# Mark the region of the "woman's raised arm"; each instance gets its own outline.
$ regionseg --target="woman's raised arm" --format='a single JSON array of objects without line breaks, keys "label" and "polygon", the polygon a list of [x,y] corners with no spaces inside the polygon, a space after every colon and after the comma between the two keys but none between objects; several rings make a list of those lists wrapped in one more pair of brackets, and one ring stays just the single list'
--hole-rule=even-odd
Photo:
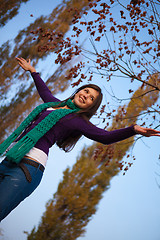
[{"label": "woman's raised arm", "polygon": [[55,102],[60,101],[60,100],[53,96],[51,92],[47,86],[36,71],[34,67],[31,67],[33,66],[29,63],[31,62],[30,59],[27,61],[23,58],[16,58],[16,61],[17,59],[19,65],[26,71],[30,71],[31,74],[33,78],[38,92],[40,96],[44,102]]}]

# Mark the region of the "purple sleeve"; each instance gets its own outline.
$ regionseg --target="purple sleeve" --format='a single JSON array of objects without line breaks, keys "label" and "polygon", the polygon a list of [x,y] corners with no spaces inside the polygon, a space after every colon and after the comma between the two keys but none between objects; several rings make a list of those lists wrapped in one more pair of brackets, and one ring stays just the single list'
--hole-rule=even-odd
[{"label": "purple sleeve", "polygon": [[31,74],[31,75],[33,78],[38,92],[40,96],[44,102],[55,102],[60,101],[60,100],[53,96],[51,92],[44,82],[41,78],[39,74],[40,73],[34,72],[32,73]]},{"label": "purple sleeve", "polygon": [[120,129],[111,131],[107,131],[103,129],[97,127],[91,123],[89,121],[89,123],[83,119],[79,120],[77,118],[77,124],[76,124],[78,129],[76,129],[82,133],[80,134],[82,134],[88,138],[101,143],[106,144],[111,144],[120,141],[124,140],[137,134],[135,132],[134,129],[134,125],[132,125],[132,126]]}]

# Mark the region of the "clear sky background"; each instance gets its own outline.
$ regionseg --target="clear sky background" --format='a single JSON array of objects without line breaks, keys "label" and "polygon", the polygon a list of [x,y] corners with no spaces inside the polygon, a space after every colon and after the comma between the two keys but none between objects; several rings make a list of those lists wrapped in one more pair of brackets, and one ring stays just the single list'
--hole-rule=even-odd
[{"label": "clear sky background", "polygon": [[[104,193],[103,199],[101,200],[96,213],[93,218],[87,226],[85,235],[78,240],[129,240],[160,240],[160,189],[157,184],[157,180],[160,185],[160,177],[158,178],[155,172],[160,173],[160,166],[157,165],[160,152],[160,138],[143,138],[143,141],[139,141],[135,146],[133,151],[136,156],[136,160],[124,177],[121,173],[112,179],[110,189]],[[44,176],[40,185],[32,195],[23,202],[5,219],[0,223],[0,227],[3,231],[4,236],[0,238],[3,240],[25,240],[26,236],[22,231],[31,231],[33,227],[37,225],[45,209],[45,204],[53,195],[56,192],[59,181],[63,178],[63,172],[67,166],[71,167],[76,162],[76,158],[85,144],[91,144],[92,141],[83,138],[70,153],[65,153],[54,146],[51,150]],[[30,0],[27,4],[23,4],[20,10],[20,14],[8,23],[4,28],[0,29],[0,44],[9,39],[13,39],[17,34],[17,32],[27,26],[39,16],[48,14],[59,4],[59,0]],[[48,69],[54,68],[54,60],[51,55],[48,62],[43,63],[43,66],[39,65],[37,70],[43,74],[40,75],[44,78],[50,73]],[[56,96],[64,100],[71,92],[71,88],[62,94]],[[116,85],[115,91],[119,92],[120,86]],[[29,16],[33,13],[33,18]]]}]

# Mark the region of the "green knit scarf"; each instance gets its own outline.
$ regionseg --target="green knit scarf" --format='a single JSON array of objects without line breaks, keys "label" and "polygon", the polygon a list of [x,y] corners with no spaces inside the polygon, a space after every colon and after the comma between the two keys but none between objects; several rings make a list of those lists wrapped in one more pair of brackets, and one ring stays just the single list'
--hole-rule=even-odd
[{"label": "green knit scarf", "polygon": [[57,109],[46,116],[43,120],[16,143],[6,154],[7,159],[12,162],[19,163],[26,153],[28,153],[30,150],[42,136],[46,133],[63,117],[71,113],[77,112],[80,110],[70,99],[65,102],[50,102],[42,104],[35,108],[21,124],[1,145],[0,143],[0,155],[4,153],[11,143],[15,141],[16,139],[22,132],[35,118],[41,111],[49,107],[54,107],[58,105],[59,107],[63,107],[67,105],[69,109],[64,108],[62,109]]}]

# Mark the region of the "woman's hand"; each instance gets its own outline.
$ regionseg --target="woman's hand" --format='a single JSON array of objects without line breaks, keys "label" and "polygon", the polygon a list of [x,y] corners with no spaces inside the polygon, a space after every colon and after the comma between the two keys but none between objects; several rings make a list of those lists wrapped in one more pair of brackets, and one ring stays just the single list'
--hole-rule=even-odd
[{"label": "woman's hand", "polygon": [[140,134],[147,137],[154,136],[160,136],[160,131],[153,129],[149,128],[145,128],[138,125],[136,125],[135,124],[134,129],[137,134]]},{"label": "woman's hand", "polygon": [[19,58],[17,56],[16,60],[17,60],[19,65],[26,71],[30,71],[32,74],[32,72],[36,72],[35,68],[31,66],[30,61],[31,63],[30,58],[27,62],[24,58],[20,57],[22,58]]}]

